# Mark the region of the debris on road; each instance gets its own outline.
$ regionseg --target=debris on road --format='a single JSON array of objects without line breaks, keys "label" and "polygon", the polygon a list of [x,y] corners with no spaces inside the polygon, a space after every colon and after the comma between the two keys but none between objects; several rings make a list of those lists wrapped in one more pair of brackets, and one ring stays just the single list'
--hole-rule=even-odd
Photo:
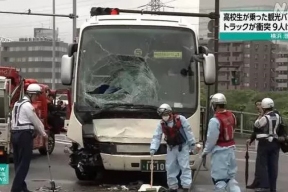
[{"label": "debris on road", "polygon": [[118,185],[114,187],[109,187],[108,190],[111,191],[128,191],[131,190],[124,185],[120,185],[122,186]]},{"label": "debris on road", "polygon": [[43,186],[45,187],[41,187],[35,190],[38,192],[60,192],[61,188],[62,187],[57,186],[55,190],[51,190],[49,187]]}]

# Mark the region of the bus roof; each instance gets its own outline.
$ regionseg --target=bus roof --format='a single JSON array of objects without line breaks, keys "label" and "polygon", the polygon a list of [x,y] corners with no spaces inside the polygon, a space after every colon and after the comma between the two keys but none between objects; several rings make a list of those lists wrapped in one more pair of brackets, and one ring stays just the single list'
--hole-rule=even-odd
[{"label": "bus roof", "polygon": [[162,26],[181,27],[188,28],[193,30],[197,36],[198,31],[196,31],[197,27],[193,25],[192,25],[185,21],[185,18],[177,16],[165,16],[151,15],[131,14],[127,14],[125,15],[108,15],[94,16],[92,17],[86,22],[81,26],[81,30],[89,26],[98,25],[143,25],[158,26]]}]

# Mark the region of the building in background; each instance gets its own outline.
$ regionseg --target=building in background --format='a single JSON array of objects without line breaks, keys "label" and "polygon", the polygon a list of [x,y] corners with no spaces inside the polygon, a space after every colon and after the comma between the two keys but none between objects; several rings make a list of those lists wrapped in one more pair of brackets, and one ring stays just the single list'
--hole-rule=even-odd
[{"label": "building in background", "polygon": [[276,75],[275,80],[277,84],[276,86],[276,90],[279,91],[288,91],[288,43],[284,41],[280,42],[277,42],[277,46],[276,53],[277,55],[275,61],[275,71]]},{"label": "building in background", "polygon": [[[18,68],[24,78],[32,78],[37,79],[40,83],[44,83],[52,87],[52,42],[51,38],[47,37],[38,37],[40,36],[32,38],[21,38],[17,41],[7,42],[3,42],[1,48],[1,58],[0,62],[1,66],[9,66]],[[67,53],[68,44],[61,41],[57,41],[56,43],[55,56],[56,74],[55,87],[58,88],[64,87],[63,86],[60,79],[60,75],[61,59],[63,55]]]},{"label": "building in background", "polygon": [[[34,38],[44,38],[53,40],[53,29],[43,28],[34,28]],[[55,30],[55,34],[57,41],[61,41],[58,38],[58,30],[59,29]]]},{"label": "building in background", "polygon": [[[250,42],[241,41],[229,42],[219,42],[219,66],[221,66],[220,70],[218,74],[218,87],[220,91],[226,90],[241,89],[251,89],[261,91],[266,91],[275,90],[276,85],[275,78],[275,50],[276,48],[273,42],[267,41],[248,41]],[[240,71],[240,85],[236,86],[232,85],[232,71]],[[205,39],[200,40],[200,45],[207,46],[209,40]]]},{"label": "building in background", "polygon": [[[1,50],[2,42],[10,42],[14,40],[8,38],[2,37],[0,35],[0,59],[1,57]],[[0,61],[0,66],[1,64],[1,59]]]}]

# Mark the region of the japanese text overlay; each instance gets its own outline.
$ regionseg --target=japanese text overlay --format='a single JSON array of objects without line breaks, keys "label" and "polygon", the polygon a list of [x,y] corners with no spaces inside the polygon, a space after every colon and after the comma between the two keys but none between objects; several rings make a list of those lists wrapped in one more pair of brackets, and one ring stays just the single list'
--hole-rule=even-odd
[{"label": "japanese text overlay", "polygon": [[222,11],[220,14],[220,21],[219,32],[220,40],[288,40],[288,12],[261,11]]},{"label": "japanese text overlay", "polygon": [[9,164],[0,164],[0,185],[8,185],[9,183]]}]

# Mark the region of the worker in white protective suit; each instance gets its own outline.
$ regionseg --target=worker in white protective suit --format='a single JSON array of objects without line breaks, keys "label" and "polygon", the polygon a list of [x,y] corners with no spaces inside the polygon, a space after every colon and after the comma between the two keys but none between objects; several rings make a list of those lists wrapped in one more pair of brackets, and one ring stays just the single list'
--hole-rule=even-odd
[{"label": "worker in white protective suit", "polygon": [[211,106],[214,112],[214,117],[210,119],[208,126],[207,140],[202,154],[202,158],[206,158],[207,154],[211,153],[211,174],[212,180],[215,186],[214,191],[217,192],[222,192],[227,190],[230,192],[239,192],[241,191],[237,181],[235,179],[237,168],[236,160],[235,155],[235,151],[234,130],[236,126],[236,119],[233,113],[225,109],[227,103],[226,98],[222,93],[216,93],[210,97],[211,101],[210,100]]},{"label": "worker in white protective suit", "polygon": [[173,114],[172,109],[168,104],[163,104],[157,109],[158,114],[163,118],[158,125],[154,134],[150,147],[150,153],[152,156],[156,154],[159,147],[162,139],[162,135],[164,134],[167,145],[166,167],[167,177],[167,182],[169,187],[169,191],[177,191],[178,187],[178,183],[177,176],[181,170],[182,173],[180,177],[181,182],[184,192],[188,192],[192,183],[191,169],[189,162],[189,155],[190,151],[194,150],[195,144],[195,139],[193,134],[191,130],[191,126],[185,117],[181,115]]}]

